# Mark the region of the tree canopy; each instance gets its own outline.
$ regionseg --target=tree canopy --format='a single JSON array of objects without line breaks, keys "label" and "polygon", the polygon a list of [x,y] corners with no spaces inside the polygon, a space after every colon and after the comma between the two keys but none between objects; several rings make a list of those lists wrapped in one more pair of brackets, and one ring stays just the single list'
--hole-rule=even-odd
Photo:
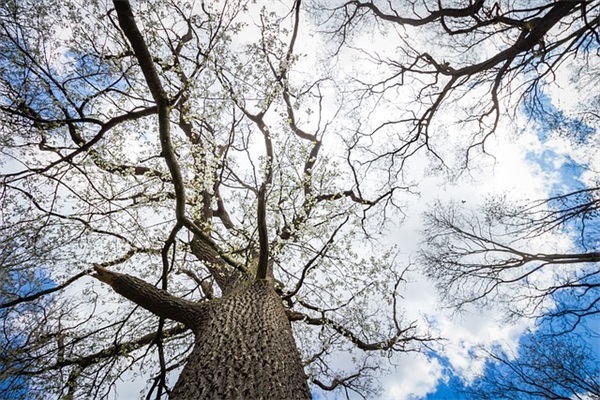
[{"label": "tree canopy", "polygon": [[[296,1],[264,4],[241,0],[217,2],[38,1],[13,0],[0,7],[0,161],[2,165],[0,239],[1,397],[105,398],[113,395],[120,380],[142,375],[148,382],[144,398],[168,397],[194,346],[195,323],[182,309],[222,304],[252,282],[269,282],[291,325],[311,387],[371,397],[381,386],[375,378],[385,358],[393,363],[397,353],[429,351],[439,338],[425,319],[412,319],[401,305],[409,275],[421,270],[437,283],[445,305],[454,307],[502,301],[512,318],[555,319],[554,333],[576,330],[583,319],[597,318],[600,297],[598,231],[599,224],[598,127],[598,56],[599,1],[514,2],[462,1]],[[547,141],[554,137],[571,144],[578,185],[556,187],[542,199],[493,198],[474,211],[440,198],[425,216],[422,247],[415,264],[405,259],[393,235],[428,174],[437,174],[450,184],[464,178],[491,159],[489,145],[497,136],[515,136],[534,126]],[[551,92],[565,81],[582,95],[555,109]],[[512,358],[493,352],[492,359],[510,367]],[[342,369],[336,360],[350,354],[353,367]],[[529,346],[530,358],[541,350]],[[578,385],[577,393],[591,389]]]}]

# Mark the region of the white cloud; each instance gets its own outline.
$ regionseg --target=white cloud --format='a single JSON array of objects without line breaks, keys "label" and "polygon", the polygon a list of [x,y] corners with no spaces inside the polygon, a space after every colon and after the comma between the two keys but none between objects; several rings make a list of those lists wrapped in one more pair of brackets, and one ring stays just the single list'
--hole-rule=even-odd
[{"label": "white cloud", "polygon": [[[478,160],[492,168],[474,169],[474,173],[464,177],[451,185],[444,184],[442,177],[426,176],[420,182],[420,198],[413,200],[407,212],[407,220],[394,234],[396,241],[408,258],[417,251],[420,237],[417,233],[422,229],[421,215],[437,198],[445,202],[452,200],[464,205],[465,210],[474,209],[483,203],[487,197],[507,193],[514,199],[538,199],[547,196],[551,188],[560,178],[557,172],[542,169],[527,156],[531,153],[541,154],[544,147],[533,130],[524,130],[519,137],[500,134],[489,139],[488,150],[492,156]],[[483,372],[486,358],[483,350],[498,346],[506,349],[517,348],[521,334],[532,328],[530,319],[509,323],[505,321],[505,311],[500,307],[482,309],[469,307],[459,314],[453,314],[451,310],[445,309],[432,282],[415,272],[411,276],[403,295],[402,302],[407,319],[426,319],[432,322],[435,333],[446,340],[435,346],[437,355],[448,360],[450,369],[467,383],[472,381]],[[423,355],[403,355],[397,358],[400,365],[393,374],[384,379],[384,399],[410,399],[423,398],[429,393],[435,392],[437,386],[448,378],[444,369],[437,359],[428,359]],[[546,241],[557,248],[567,245],[569,241],[564,237],[557,237],[555,241]],[[428,162],[424,158],[419,161],[425,169]]]},{"label": "white cloud", "polygon": [[422,354],[413,353],[415,354],[405,354],[400,357],[398,361],[399,365],[394,374],[388,377],[385,382],[385,391],[382,399],[389,400],[409,400],[423,398],[429,393],[435,392],[438,384],[443,377],[443,367],[437,359],[429,359]]}]

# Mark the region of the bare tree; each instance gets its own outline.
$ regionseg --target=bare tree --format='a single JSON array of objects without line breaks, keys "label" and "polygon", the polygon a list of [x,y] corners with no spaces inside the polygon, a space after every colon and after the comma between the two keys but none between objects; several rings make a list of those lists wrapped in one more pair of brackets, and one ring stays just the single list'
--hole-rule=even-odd
[{"label": "bare tree", "polygon": [[512,315],[538,318],[555,319],[556,329],[572,331],[585,317],[592,317],[600,312],[600,274],[597,265],[600,260],[600,253],[593,249],[569,252],[548,252],[548,243],[552,244],[552,233],[565,234],[570,220],[579,220],[580,235],[588,235],[586,223],[597,224],[597,189],[592,188],[520,206],[498,199],[490,201],[483,210],[472,212],[461,211],[461,205],[444,206],[439,204],[427,216],[425,235],[427,239],[422,254],[422,261],[428,275],[436,280],[450,304],[458,308],[473,302],[481,304],[502,300]]},{"label": "bare tree", "polygon": [[546,335],[526,337],[517,354],[512,354],[499,351],[489,353],[490,359],[488,366],[488,372],[471,386],[466,388],[464,394],[466,398],[477,399],[583,399],[581,400],[600,397],[600,370],[592,348],[576,335],[550,336]]},{"label": "bare tree", "polygon": [[[346,1],[327,6],[322,27],[341,43],[337,53],[361,56],[374,72],[368,76],[356,75],[352,87],[356,107],[371,106],[391,111],[383,116],[374,116],[372,125],[364,124],[355,130],[351,147],[352,156],[373,167],[388,171],[389,182],[403,174],[409,158],[423,150],[443,167],[451,168],[448,159],[456,155],[464,160],[458,166],[459,173],[465,171],[475,150],[485,151],[485,140],[492,134],[506,131],[500,123],[544,119],[545,126],[587,146],[592,154],[597,150],[590,138],[598,127],[597,96],[586,96],[573,116],[551,111],[544,89],[553,83],[560,74],[572,76],[581,92],[600,83],[596,59],[600,39],[598,32],[600,2],[594,1],[516,2],[449,2],[424,0],[406,2]],[[460,205],[435,204],[428,216],[423,262],[430,276],[438,278],[439,286],[458,307],[468,302],[490,299],[501,285],[527,286],[529,291],[522,300],[532,302],[538,316],[549,311],[546,301],[570,293],[578,298],[577,305],[555,312],[562,316],[571,315],[574,327],[578,318],[598,313],[598,201],[597,172],[587,168],[592,184],[553,193],[552,197],[517,206],[495,199],[485,208],[471,215]],[[568,252],[549,252],[533,247],[532,239],[564,231],[577,242]],[[365,35],[367,26],[379,40],[385,37],[387,46],[367,48],[359,35]],[[559,280],[552,283],[537,284],[531,277],[556,270]],[[526,106],[526,118],[516,118]]]},{"label": "bare tree", "polygon": [[[352,0],[321,4],[324,29],[338,40],[340,53],[363,58],[371,74],[355,76],[356,108],[374,107],[388,110],[388,117],[376,120],[372,125],[358,128],[355,149],[361,149],[371,156],[368,160],[399,173],[410,156],[425,150],[443,168],[452,168],[451,157],[456,156],[461,170],[469,166],[470,158],[486,152],[485,144],[490,135],[510,123],[524,98],[539,99],[529,95],[540,91],[561,73],[560,67],[572,57],[580,60],[579,66],[587,65],[589,59],[597,56],[599,13],[600,4],[596,1],[490,1],[476,0],[461,2],[420,0],[405,2]],[[374,41],[383,46],[365,46],[360,37],[376,31]],[[448,149],[448,137],[458,137],[460,149]],[[386,146],[372,146],[374,136],[386,138]]]},{"label": "bare tree", "polygon": [[[390,250],[376,257],[362,257],[354,243],[390,211],[405,188],[392,184],[371,193],[354,165],[335,147],[339,137],[330,133],[341,106],[333,97],[332,106],[324,107],[324,92],[336,90],[328,76],[295,74],[297,40],[301,22],[301,2],[248,13],[252,2],[230,1],[218,3],[140,2],[134,9],[128,1],[102,3],[10,1],[0,11],[0,86],[2,186],[0,311],[2,316],[0,387],[1,397],[108,398],[118,381],[142,373],[148,379],[146,398],[311,398],[307,377],[323,390],[369,391],[370,374],[380,363],[367,355],[347,377],[330,362],[336,351],[356,349],[381,355],[414,350],[430,338],[410,321],[403,321],[397,302],[403,278]],[[324,140],[330,140],[331,150],[324,150]],[[106,285],[93,284],[90,275]],[[299,353],[293,331],[302,345]]]},{"label": "bare tree", "polygon": [[[600,82],[597,63],[600,38],[598,32],[600,1],[410,1],[358,1],[324,2],[323,27],[340,43],[336,54],[362,57],[374,72],[368,75],[355,75],[352,88],[356,108],[384,109],[388,113],[358,127],[353,138],[352,155],[373,167],[388,171],[389,178],[404,174],[409,165],[408,159],[418,153],[430,154],[432,165],[452,173],[468,171],[474,157],[487,153],[486,143],[491,135],[523,131],[532,120],[544,120],[543,128],[568,139],[588,151],[588,161],[597,156],[598,98],[595,90]],[[539,322],[548,321],[555,333],[570,332],[582,327],[585,319],[597,318],[600,304],[600,254],[598,246],[599,208],[598,170],[582,161],[587,181],[579,186],[556,190],[548,198],[519,203],[515,200],[492,199],[483,209],[470,211],[465,204],[434,203],[427,217],[421,262],[427,274],[435,279],[447,305],[459,308],[471,303],[482,305],[501,304],[514,316],[535,318]],[[575,395],[567,387],[554,391],[566,379],[575,379],[576,395],[597,394],[597,387],[581,385],[591,376],[576,365],[580,352],[569,352],[569,344],[562,343],[560,357],[536,365],[536,356],[550,356],[552,338],[546,343],[524,349],[531,354],[523,360],[494,355],[497,361],[513,371],[511,377],[497,375],[488,398],[517,398],[527,395],[550,398]],[[572,80],[581,100],[571,115],[552,111],[546,89],[566,75]],[[368,46],[362,38],[368,32],[373,32],[371,43],[384,42],[383,46]],[[557,364],[558,360],[573,364],[564,370]]]}]

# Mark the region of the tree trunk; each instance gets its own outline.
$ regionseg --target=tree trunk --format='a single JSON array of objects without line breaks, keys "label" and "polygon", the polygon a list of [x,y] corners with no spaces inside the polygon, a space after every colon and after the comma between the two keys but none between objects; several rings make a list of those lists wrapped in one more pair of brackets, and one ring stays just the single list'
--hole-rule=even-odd
[{"label": "tree trunk", "polygon": [[95,277],[111,286],[116,292],[161,317],[177,320],[192,329],[195,335],[195,345],[171,394],[172,399],[190,400],[209,399],[270,399],[281,400],[310,399],[311,395],[301,361],[287,316],[281,299],[273,289],[272,279],[265,279],[240,285],[224,297],[201,303],[192,302],[178,298],[135,277],[110,271],[97,265]]},{"label": "tree trunk", "polygon": [[171,394],[172,399],[192,400],[201,399],[311,399],[311,394],[281,298],[273,290],[272,273],[269,269],[268,240],[264,218],[264,190],[266,183],[261,186],[258,215],[260,244],[259,263],[253,282],[237,279],[239,274],[227,266],[207,234],[201,231],[186,215],[185,183],[171,142],[170,113],[173,100],[164,88],[143,35],[138,28],[128,1],[113,0],[122,32],[128,39],[158,109],[159,135],[162,153],[170,173],[176,193],[176,206],[175,213],[178,223],[193,231],[192,251],[208,268],[224,296],[201,304],[177,298],[137,278],[96,267],[96,278],[111,285],[115,291],[161,317],[176,320],[191,328],[195,334],[195,346]]},{"label": "tree trunk", "polygon": [[236,290],[228,296],[211,302],[199,318],[197,325],[194,329],[196,340],[195,346],[172,392],[171,399],[310,399],[311,395],[289,323],[280,299],[267,281],[261,280],[249,286]]}]

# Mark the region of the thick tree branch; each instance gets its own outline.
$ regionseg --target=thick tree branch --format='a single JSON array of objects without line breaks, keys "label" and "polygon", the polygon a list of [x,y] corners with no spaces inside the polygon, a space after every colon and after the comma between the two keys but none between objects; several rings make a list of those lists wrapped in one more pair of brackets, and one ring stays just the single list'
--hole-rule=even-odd
[{"label": "thick tree branch", "polygon": [[531,49],[539,43],[550,29],[571,12],[574,7],[581,3],[580,1],[559,1],[538,21],[532,29],[528,29],[526,34],[519,38],[514,45],[483,62],[469,66],[461,68],[455,71],[448,71],[448,75],[460,76],[471,75],[488,69],[500,63],[513,59],[520,53]]},{"label": "thick tree branch", "polygon": [[[442,74],[456,77],[461,76],[469,76],[489,69],[499,64],[515,58],[519,53],[530,50],[540,43],[548,31],[562,19],[571,13],[574,8],[583,2],[581,1],[557,1],[544,16],[533,21],[522,21],[510,20],[511,24],[519,26],[523,32],[519,38],[513,45],[482,62],[457,69],[450,68],[435,61],[430,55],[425,53],[421,56],[435,67],[437,72]],[[397,15],[389,15],[382,12],[372,3],[364,3],[356,1],[346,3],[361,8],[367,8],[375,14],[378,18],[402,25],[409,25],[418,26],[427,24],[444,17],[461,17],[474,16],[480,9],[484,2],[479,0],[468,7],[463,9],[442,8],[426,17],[418,19],[403,18]],[[508,22],[505,20],[495,20],[495,22]]]},{"label": "thick tree branch", "polygon": [[358,8],[366,8],[375,14],[378,18],[403,25],[420,26],[445,18],[456,18],[475,17],[484,4],[484,0],[478,0],[464,8],[441,8],[422,18],[410,18],[402,17],[396,13],[395,15],[386,14],[382,11],[372,2],[353,1],[346,3],[345,7],[352,5]]},{"label": "thick tree branch", "polygon": [[185,214],[186,198],[185,186],[181,170],[171,141],[170,124],[170,102],[167,94],[164,90],[148,48],[143,37],[136,24],[129,1],[123,0],[115,0],[113,3],[117,12],[120,26],[132,47],[149,89],[158,108],[159,135],[162,152],[172,178],[176,195],[176,219],[194,233],[202,237],[204,241],[214,247],[220,255],[226,262],[240,270],[245,272],[243,266],[226,256],[210,238],[191,220]]},{"label": "thick tree branch", "polygon": [[328,391],[332,391],[338,388],[338,386],[348,386],[349,382],[362,376],[362,370],[358,372],[342,378],[334,378],[330,384],[326,384],[315,378],[311,380],[311,381],[323,390]]},{"label": "thick tree branch", "polygon": [[343,192],[319,195],[315,197],[315,201],[331,201],[340,199],[346,197],[350,198],[353,201],[360,204],[368,205],[372,205],[376,204],[376,201],[368,200],[369,199],[364,199],[356,195],[353,190],[348,190]]},{"label": "thick tree branch", "polygon": [[118,16],[120,26],[131,45],[152,96],[158,107],[159,129],[159,134],[162,152],[172,177],[177,195],[176,204],[176,215],[179,221],[185,219],[185,204],[186,200],[185,187],[182,175],[171,140],[170,125],[170,100],[161,83],[151,55],[143,37],[136,24],[129,1],[121,0],[115,0],[113,3]]},{"label": "thick tree branch", "polygon": [[258,115],[246,114],[252,121],[256,123],[263,135],[265,145],[266,159],[265,172],[263,180],[258,191],[257,200],[257,228],[259,235],[259,262],[257,267],[256,276],[257,280],[265,279],[273,274],[270,267],[269,258],[269,249],[268,228],[266,219],[267,189],[271,185],[273,177],[273,164],[274,160],[273,147],[270,130],[263,119],[262,112]]},{"label": "thick tree branch", "polygon": [[113,272],[99,266],[95,266],[94,269],[96,273],[92,276],[101,281],[109,285],[119,294],[123,296],[149,311],[160,317],[174,320],[182,323],[189,327],[194,328],[198,323],[204,308],[202,304],[189,301],[178,298],[138,278],[129,275]]},{"label": "thick tree branch", "polygon": [[233,268],[225,262],[217,251],[209,243],[205,242],[203,238],[195,234],[190,244],[190,248],[195,257],[204,264],[221,290],[223,294],[229,293],[240,275],[240,271]]}]

